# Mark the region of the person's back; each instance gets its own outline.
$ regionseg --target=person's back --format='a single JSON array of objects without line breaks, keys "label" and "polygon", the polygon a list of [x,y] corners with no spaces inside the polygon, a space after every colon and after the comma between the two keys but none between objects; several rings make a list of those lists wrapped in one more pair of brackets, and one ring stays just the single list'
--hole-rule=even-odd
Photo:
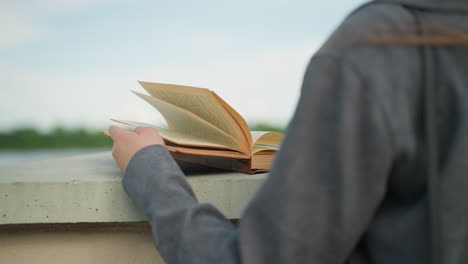
[{"label": "person's back", "polygon": [[[424,157],[424,101],[422,44],[429,44],[434,55],[437,97],[437,115],[439,135],[440,176],[442,197],[442,227],[445,263],[464,263],[468,261],[468,74],[468,1],[421,1],[377,1],[352,15],[329,40],[315,56],[331,56],[350,66],[364,85],[359,87],[376,106],[386,121],[390,132],[388,142],[394,152],[394,161],[389,169],[391,173],[386,184],[386,193],[376,214],[354,252],[350,262],[366,259],[370,263],[429,263],[430,239],[427,210],[428,200],[426,189],[427,175]],[[426,38],[422,37],[418,23],[429,28]],[[457,40],[464,31],[465,44]],[[407,3],[410,7],[403,7],[398,3]],[[371,157],[369,162],[379,162]],[[350,45],[354,39],[358,42]],[[412,37],[416,40],[407,42]]]},{"label": "person's back", "polygon": [[[435,60],[440,161],[440,176],[442,196],[442,228],[445,263],[465,263],[468,259],[468,122],[468,43],[453,45],[438,39],[438,34],[468,41],[468,1],[385,0],[373,2],[351,15],[313,57],[306,71],[299,103],[269,176],[245,210],[239,227],[235,227],[212,206],[198,203],[183,174],[163,146],[157,144],[163,140],[142,128],[136,134],[114,128],[108,129],[115,141],[113,155],[125,173],[124,186],[137,205],[144,209],[153,226],[153,235],[161,254],[168,263],[374,263],[382,264],[429,263],[430,253],[426,184],[427,180],[424,139],[423,108],[424,101],[422,44],[430,41]],[[428,39],[421,35],[419,22],[430,27],[436,38]],[[403,7],[398,3],[407,3],[409,8]],[[407,39],[416,38],[416,45]],[[420,19],[415,19],[415,9]]]}]

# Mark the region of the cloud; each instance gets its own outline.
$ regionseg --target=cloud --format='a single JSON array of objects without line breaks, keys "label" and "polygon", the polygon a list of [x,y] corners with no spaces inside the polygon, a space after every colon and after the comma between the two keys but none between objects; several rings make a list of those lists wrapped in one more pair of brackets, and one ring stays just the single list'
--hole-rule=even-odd
[{"label": "cloud", "polygon": [[189,65],[147,68],[126,68],[119,72],[108,71],[79,73],[63,72],[59,73],[35,71],[18,68],[8,68],[2,81],[2,98],[5,102],[0,105],[0,112],[9,114],[0,116],[0,127],[6,130],[26,123],[47,130],[57,124],[98,128],[104,128],[110,124],[109,118],[114,118],[161,124],[163,120],[159,113],[143,101],[130,93],[129,89],[144,91],[138,84],[137,80],[183,84],[209,88],[217,93],[237,110],[249,121],[269,121],[283,124],[288,121],[293,112],[299,93],[303,73],[310,56],[318,48],[318,42],[284,48],[273,47],[260,52],[226,56],[221,59]]},{"label": "cloud", "polygon": [[[139,40],[149,45],[135,45],[139,35],[116,34],[132,40],[116,46],[116,40],[99,39],[100,34],[85,34],[70,48],[53,50],[34,62],[29,63],[0,61],[2,101],[0,112],[9,114],[0,115],[0,129],[7,129],[26,124],[46,129],[58,124],[103,128],[110,124],[109,117],[156,123],[162,122],[161,116],[151,107],[128,91],[130,89],[142,90],[136,80],[192,85],[212,89],[236,109],[249,121],[267,121],[285,124],[291,116],[296,104],[305,67],[310,57],[320,44],[321,40],[307,40],[309,33],[314,38],[321,38],[308,31],[301,32],[305,37],[287,39],[286,33],[282,39],[275,35],[270,38],[240,26],[242,32],[215,29],[205,26],[184,34],[166,29],[160,33],[145,23],[142,27],[136,20],[135,27],[141,26],[134,32],[145,32],[145,28],[151,28],[151,34],[142,34],[146,39]],[[72,0],[68,1],[52,0],[20,0],[0,5],[0,51],[7,51],[12,47],[48,38],[48,25],[44,24],[47,18],[78,12],[95,5],[116,6],[111,0]],[[294,1],[295,5],[313,5],[308,1]],[[287,4],[287,1],[275,1],[276,5]],[[246,0],[242,0],[245,7],[251,4]],[[116,0],[120,3],[132,0]],[[349,5],[356,1],[346,0]],[[128,56],[121,51],[128,51]],[[112,46],[104,47],[111,42]],[[23,51],[18,49],[13,52]]]},{"label": "cloud", "polygon": [[0,48],[9,47],[26,42],[38,39],[44,34],[44,30],[38,25],[29,16],[21,14],[12,8],[2,8],[0,11],[0,32],[3,32],[0,35]]},{"label": "cloud", "polygon": [[42,21],[47,17],[66,12],[76,11],[77,10],[89,6],[95,2],[95,0],[19,0],[17,1],[2,1],[0,11],[0,49],[5,49],[10,48],[44,38],[47,34],[47,27]]}]

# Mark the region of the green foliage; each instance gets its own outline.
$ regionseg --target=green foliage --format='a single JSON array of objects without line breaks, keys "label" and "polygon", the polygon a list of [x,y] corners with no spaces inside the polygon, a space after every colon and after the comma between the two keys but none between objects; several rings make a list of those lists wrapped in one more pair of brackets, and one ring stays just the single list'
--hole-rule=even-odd
[{"label": "green foliage", "polygon": [[[93,131],[80,128],[70,129],[61,127],[57,127],[48,132],[41,132],[33,128],[21,128],[6,132],[0,132],[0,149],[54,149],[77,148],[88,148],[111,147],[113,143],[111,139],[103,135],[101,131]],[[251,130],[262,131],[272,131],[285,132],[283,127],[265,123],[257,123],[249,125]]]},{"label": "green foliage", "polygon": [[284,127],[261,122],[260,123],[250,124],[249,126],[250,130],[255,131],[275,131],[284,133],[285,129]]},{"label": "green foliage", "polygon": [[83,129],[68,129],[61,127],[57,127],[46,133],[40,132],[33,128],[22,128],[7,132],[0,132],[0,149],[52,149],[75,148],[85,148],[108,147],[112,146],[112,140],[109,138],[103,135],[101,131],[91,131]]}]

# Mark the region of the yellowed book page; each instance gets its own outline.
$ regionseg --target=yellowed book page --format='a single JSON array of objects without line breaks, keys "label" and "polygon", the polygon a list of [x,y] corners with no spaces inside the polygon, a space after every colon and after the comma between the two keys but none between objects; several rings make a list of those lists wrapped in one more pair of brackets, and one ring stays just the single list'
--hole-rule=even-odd
[{"label": "yellowed book page", "polygon": [[156,126],[152,124],[145,123],[132,121],[123,120],[111,119],[112,121],[127,125],[133,127],[143,126],[156,128],[163,139],[178,145],[190,146],[194,147],[215,148],[220,149],[235,150],[235,149],[214,143],[202,138],[196,137],[192,135],[169,130],[169,129]]},{"label": "yellowed book page", "polygon": [[252,149],[252,153],[254,154],[261,151],[266,150],[279,150],[280,145],[283,138],[283,134],[278,132],[268,131],[251,131],[252,139],[254,143],[254,145]]},{"label": "yellowed book page", "polygon": [[254,155],[252,158],[252,169],[258,170],[259,169],[266,170],[270,170],[272,164],[275,157],[275,154],[273,153],[268,153],[270,154],[260,155]]},{"label": "yellowed book page", "polygon": [[223,131],[237,139],[244,140],[245,136],[242,130],[236,122],[236,121],[215,98],[208,89],[187,86],[168,84],[144,82],[139,82],[142,86],[151,96],[191,112],[215,126],[219,128]]},{"label": "yellowed book page", "polygon": [[198,155],[189,155],[178,152],[171,152],[171,154],[174,159],[188,162],[198,164],[200,164],[212,167],[236,171],[249,174],[253,173],[251,169],[251,159],[239,159],[235,158],[214,156]]},{"label": "yellowed book page", "polygon": [[213,95],[217,100],[231,115],[236,121],[239,126],[242,130],[245,138],[247,142],[247,147],[252,150],[252,139],[249,127],[247,123],[241,115],[226,102],[214,92],[211,92]]},{"label": "yellowed book page", "polygon": [[170,131],[179,132],[177,133],[191,135],[196,138],[203,138],[207,141],[234,149],[249,155],[251,150],[247,149],[241,144],[240,140],[233,137],[205,120],[186,110],[154,97],[136,92],[133,92],[157,109],[165,119],[168,125]]},{"label": "yellowed book page", "polygon": [[214,149],[202,149],[190,148],[186,148],[182,146],[173,146],[167,145],[169,146],[166,146],[168,150],[172,152],[176,152],[185,154],[206,156],[221,157],[240,159],[249,159],[250,155],[245,154],[238,152],[226,150]]}]

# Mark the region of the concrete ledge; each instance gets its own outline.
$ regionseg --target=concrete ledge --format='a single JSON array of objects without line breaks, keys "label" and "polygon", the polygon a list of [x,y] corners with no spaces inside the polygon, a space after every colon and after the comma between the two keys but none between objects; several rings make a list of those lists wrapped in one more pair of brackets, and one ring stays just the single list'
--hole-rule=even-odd
[{"label": "concrete ledge", "polygon": [[[128,222],[143,221],[147,219],[127,196],[121,184],[122,174],[115,164],[109,152],[99,153],[63,158],[32,162],[13,166],[0,166],[0,224],[55,223],[101,222]],[[202,202],[212,203],[218,208],[229,218],[234,219],[239,218],[245,206],[265,178],[267,174],[249,175],[237,173],[212,173],[210,174],[193,175],[188,177],[198,199]]]},{"label": "concrete ledge", "polygon": [[142,263],[150,264],[165,264],[155,247],[151,235],[151,230],[147,222],[137,222],[135,223],[111,223],[66,224],[14,225],[0,225],[0,263],[24,263],[47,264],[55,263],[80,264],[84,263],[117,264]]}]

